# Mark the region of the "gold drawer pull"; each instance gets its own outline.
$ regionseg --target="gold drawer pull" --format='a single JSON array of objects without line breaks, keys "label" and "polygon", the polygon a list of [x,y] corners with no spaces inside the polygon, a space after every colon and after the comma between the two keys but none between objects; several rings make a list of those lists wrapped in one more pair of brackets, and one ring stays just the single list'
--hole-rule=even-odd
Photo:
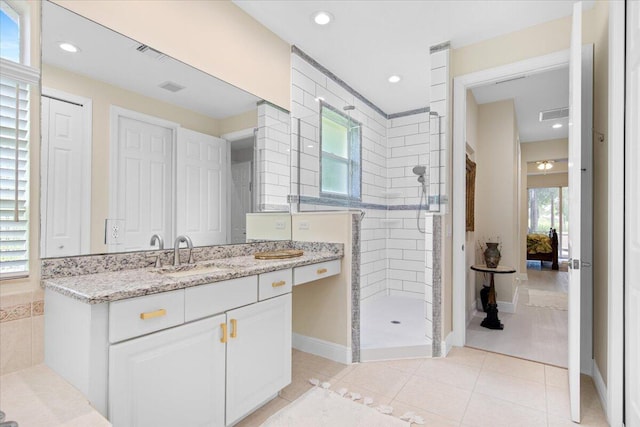
[{"label": "gold drawer pull", "polygon": [[225,323],[221,323],[220,326],[222,330],[222,336],[220,340],[221,343],[226,343],[227,341],[227,324]]},{"label": "gold drawer pull", "polygon": [[327,269],[325,268],[319,268],[321,269],[317,269],[317,273],[318,275],[322,274],[327,273]]},{"label": "gold drawer pull", "polygon": [[141,313],[139,317],[143,320],[145,320],[153,318],[165,316],[167,313],[165,309],[160,309],[150,312]]},{"label": "gold drawer pull", "polygon": [[231,319],[231,332],[230,337],[233,338],[237,338],[237,319]]},{"label": "gold drawer pull", "polygon": [[274,287],[274,288],[286,285],[286,281],[282,280],[283,281],[274,282],[272,283],[272,287]]}]

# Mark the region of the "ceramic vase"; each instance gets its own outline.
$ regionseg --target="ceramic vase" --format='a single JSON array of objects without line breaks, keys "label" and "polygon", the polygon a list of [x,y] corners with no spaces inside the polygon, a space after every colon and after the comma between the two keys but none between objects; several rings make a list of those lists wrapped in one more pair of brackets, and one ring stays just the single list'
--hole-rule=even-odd
[{"label": "ceramic vase", "polygon": [[486,243],[486,248],[483,254],[484,256],[486,266],[490,268],[495,268],[498,266],[501,256],[500,250],[498,248],[499,243]]}]

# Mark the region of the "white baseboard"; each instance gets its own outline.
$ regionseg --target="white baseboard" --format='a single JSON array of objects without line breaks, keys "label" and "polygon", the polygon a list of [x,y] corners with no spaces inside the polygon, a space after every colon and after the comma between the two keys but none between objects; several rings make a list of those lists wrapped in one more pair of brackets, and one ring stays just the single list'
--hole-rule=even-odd
[{"label": "white baseboard", "polygon": [[446,357],[450,351],[453,345],[454,335],[452,330],[447,336],[443,342],[441,344],[441,349],[442,353],[440,357]]},{"label": "white baseboard", "polygon": [[593,368],[593,377],[595,385],[596,390],[600,400],[603,410],[604,410],[606,419],[609,420],[608,412],[607,395],[607,388],[602,377],[597,364],[594,359]]},{"label": "white baseboard", "polygon": [[515,277],[516,281],[522,282],[524,281],[528,281],[528,274],[526,273],[517,273]]},{"label": "white baseboard", "polygon": [[352,351],[351,347],[342,346],[338,344],[299,334],[293,332],[292,337],[292,348],[319,356],[344,364],[352,364]]}]

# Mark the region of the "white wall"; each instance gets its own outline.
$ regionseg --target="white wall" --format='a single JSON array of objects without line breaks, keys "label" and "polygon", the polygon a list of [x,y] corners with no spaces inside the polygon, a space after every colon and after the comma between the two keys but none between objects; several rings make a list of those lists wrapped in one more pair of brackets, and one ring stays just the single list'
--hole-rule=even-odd
[{"label": "white wall", "polygon": [[[291,57],[292,69],[292,166],[297,166],[298,133],[300,137],[300,195],[304,198],[316,198],[320,197],[319,182],[319,167],[320,105],[316,98],[321,96],[326,103],[339,110],[348,105],[354,105],[356,109],[349,112],[351,118],[362,123],[362,199],[360,203],[346,203],[339,206],[331,206],[313,203],[301,203],[302,211],[342,209],[351,207],[363,209],[366,213],[361,225],[361,257],[360,296],[362,300],[381,294],[391,294],[424,299],[425,267],[425,239],[416,226],[416,208],[420,201],[420,185],[412,171],[413,166],[421,164],[429,168],[429,114],[425,112],[389,119],[367,105],[300,56],[295,53]],[[294,173],[292,190],[297,191],[297,177]],[[297,129],[297,119],[300,119],[300,130]],[[421,221],[424,228],[424,216]]]}]

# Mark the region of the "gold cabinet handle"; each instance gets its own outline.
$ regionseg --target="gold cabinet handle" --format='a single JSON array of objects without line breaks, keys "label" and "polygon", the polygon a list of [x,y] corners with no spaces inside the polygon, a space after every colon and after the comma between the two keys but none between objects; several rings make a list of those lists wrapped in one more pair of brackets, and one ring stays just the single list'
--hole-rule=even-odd
[{"label": "gold cabinet handle", "polygon": [[319,268],[321,269],[317,269],[317,273],[318,275],[323,274],[327,272],[327,269],[325,268]]},{"label": "gold cabinet handle", "polygon": [[220,326],[222,330],[222,336],[220,340],[221,343],[226,343],[227,341],[227,324],[225,323],[221,323]]},{"label": "gold cabinet handle", "polygon": [[165,316],[167,313],[165,309],[160,309],[150,312],[145,312],[140,314],[140,319],[144,320]]},{"label": "gold cabinet handle", "polygon": [[274,282],[272,283],[272,287],[276,288],[277,287],[284,286],[286,283],[286,281],[282,280],[283,281]]},{"label": "gold cabinet handle", "polygon": [[230,337],[233,338],[237,338],[237,319],[231,319],[231,332]]}]

